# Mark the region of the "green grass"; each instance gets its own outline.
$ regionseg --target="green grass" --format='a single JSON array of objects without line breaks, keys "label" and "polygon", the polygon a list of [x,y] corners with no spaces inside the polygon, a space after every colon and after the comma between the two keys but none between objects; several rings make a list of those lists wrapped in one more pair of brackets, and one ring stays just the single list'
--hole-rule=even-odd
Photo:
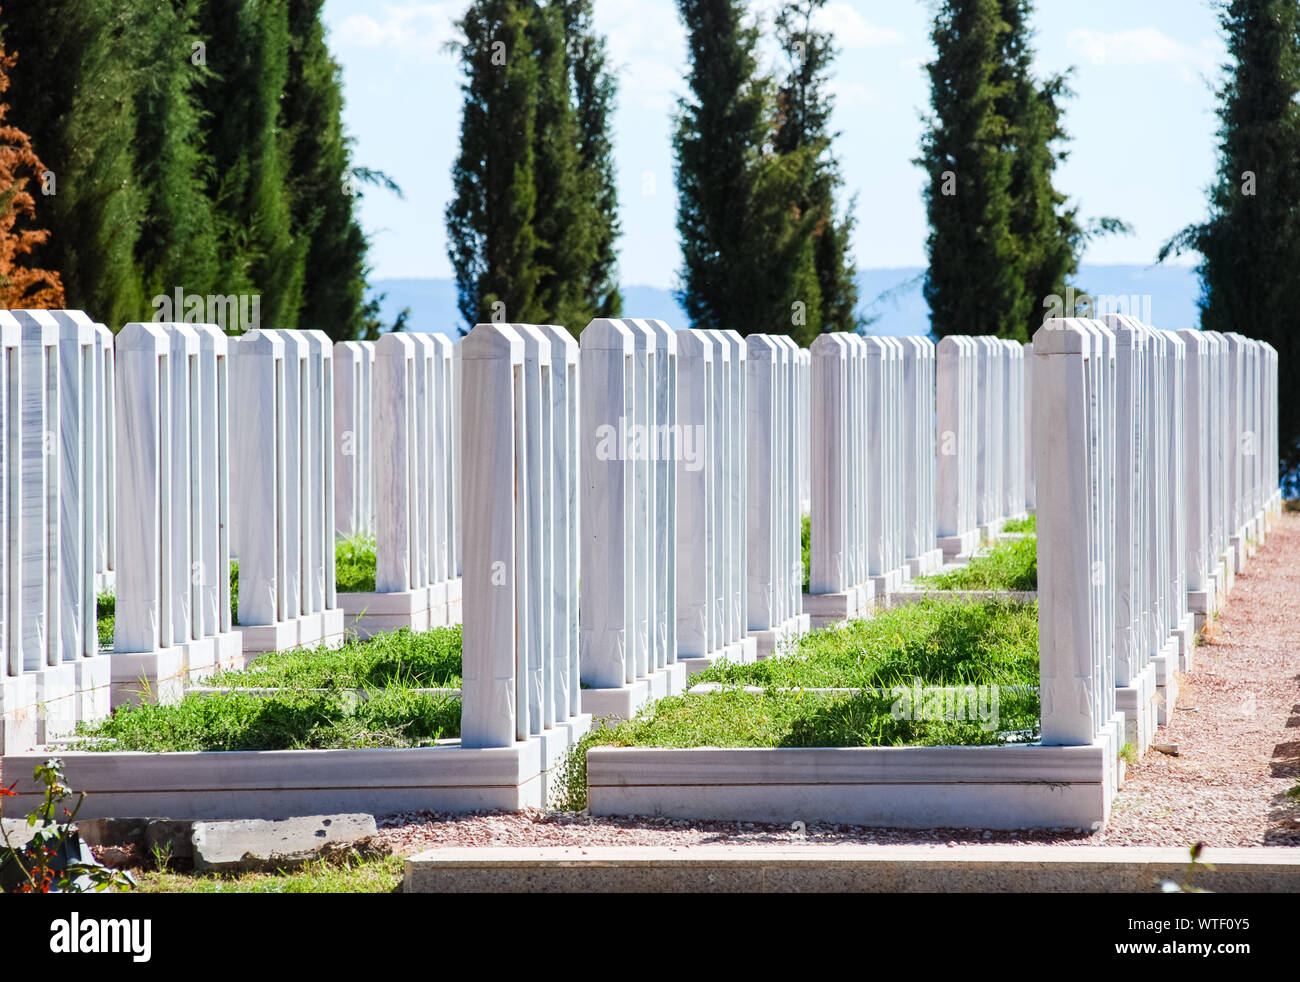
[{"label": "green grass", "polygon": [[336,541],[336,589],[340,592],[374,592],[376,577],[376,541],[374,535],[358,534],[353,536],[341,538]]},{"label": "green grass", "polygon": [[171,752],[307,749],[348,749],[422,746],[459,733],[460,701],[453,698],[437,698],[400,688],[372,692],[369,700],[360,702],[341,693],[286,693],[264,698],[238,693],[187,696],[174,705],[145,704],[115,711],[108,719],[92,725],[78,724],[77,735],[100,739],[75,745],[75,750]]},{"label": "green grass", "polygon": [[1007,522],[1003,527],[1003,531],[1009,533],[1036,533],[1036,516],[1031,515],[1022,519],[1014,519]]},{"label": "green grass", "polygon": [[999,542],[986,554],[975,557],[965,566],[955,570],[917,579],[914,583],[942,590],[987,590],[1036,591],[1037,585],[1036,537],[1027,537],[1023,539]]},{"label": "green grass", "polygon": [[839,629],[814,632],[803,638],[794,652],[747,665],[718,664],[699,674],[696,681],[768,687],[885,688],[920,677],[926,685],[1038,685],[1038,639],[1037,606],[1004,600],[972,601],[928,600],[887,609],[870,620],[855,621]]},{"label": "green grass", "polygon": [[403,877],[404,863],[401,857],[389,856],[384,858],[354,861],[343,864],[314,863],[292,872],[262,873],[245,873],[228,877],[206,874],[169,873],[154,871],[137,873],[138,886],[134,893],[389,893],[400,892]]},{"label": "green grass", "polygon": [[[244,693],[192,694],[172,706],[143,705],[118,711],[102,723],[78,728],[80,735],[114,740],[88,744],[83,749],[161,751],[311,749],[420,746],[460,734],[460,700],[421,693],[414,689],[459,687],[461,664],[461,627],[453,626],[415,634],[408,629],[349,644],[335,651],[322,648],[264,655],[245,671],[221,673],[210,680],[210,685],[240,688],[263,687],[295,690],[264,697]],[[370,698],[360,702],[353,692],[363,689]]]},{"label": "green grass", "polygon": [[366,641],[350,641],[337,651],[322,648],[265,654],[243,671],[219,673],[207,685],[236,687],[347,688],[371,688],[401,686],[420,688],[459,687],[461,680],[461,625],[456,625],[415,633],[408,628],[378,635]]},{"label": "green grass", "polygon": [[99,645],[111,647],[114,642],[115,620],[115,593],[105,591],[97,597],[97,629]]},{"label": "green grass", "polygon": [[809,593],[810,571],[810,516],[803,516],[801,520],[801,550],[803,575],[802,592]]},{"label": "green grass", "polygon": [[[1040,718],[1039,697],[1026,687],[1038,686],[1037,605],[1007,601],[925,601],[880,612],[875,618],[807,635],[794,652],[749,665],[717,664],[694,679],[732,686],[718,693],[672,696],[647,708],[634,720],[590,733],[567,754],[557,777],[559,806],[572,811],[586,808],[586,751],[594,746],[719,747],[824,747],[986,745],[1003,742],[1008,731],[1037,733]],[[919,711],[909,720],[895,686],[910,689],[917,678],[922,686],[999,686],[996,720],[924,718],[933,714]],[[826,694],[788,690],[814,688],[880,689],[882,693]],[[744,693],[739,686],[758,686],[763,693]]]},{"label": "green grass", "polygon": [[821,695],[770,691],[760,694],[732,690],[706,695],[682,695],[661,700],[631,721],[590,732],[568,754],[557,778],[558,806],[568,811],[586,808],[586,752],[596,746],[689,748],[694,747],[757,748],[992,745],[1004,742],[998,731],[1036,729],[1040,720],[1037,694],[1000,692],[996,730],[989,729],[979,720],[913,719],[895,718],[895,700],[889,695]]}]

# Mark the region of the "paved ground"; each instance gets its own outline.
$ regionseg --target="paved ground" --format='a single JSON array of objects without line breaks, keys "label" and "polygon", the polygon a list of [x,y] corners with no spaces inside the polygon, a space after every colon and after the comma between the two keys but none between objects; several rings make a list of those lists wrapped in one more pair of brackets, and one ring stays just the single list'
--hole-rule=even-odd
[{"label": "paved ground", "polygon": [[544,846],[784,844],[880,844],[1055,843],[1070,845],[1184,846],[1200,840],[1212,846],[1300,845],[1300,803],[1284,794],[1300,780],[1300,515],[1285,515],[1237,581],[1228,606],[1198,653],[1196,668],[1183,677],[1178,709],[1170,727],[1159,730],[1155,742],[1180,744],[1177,759],[1152,751],[1129,773],[1128,783],[1116,798],[1109,827],[1097,835],[1075,830],[1006,832],[948,829],[914,831],[810,825],[804,829],[755,824],[680,822],[661,819],[594,819],[582,815],[504,814],[465,816],[402,815],[380,820],[381,834],[398,853],[410,853],[436,846]]}]

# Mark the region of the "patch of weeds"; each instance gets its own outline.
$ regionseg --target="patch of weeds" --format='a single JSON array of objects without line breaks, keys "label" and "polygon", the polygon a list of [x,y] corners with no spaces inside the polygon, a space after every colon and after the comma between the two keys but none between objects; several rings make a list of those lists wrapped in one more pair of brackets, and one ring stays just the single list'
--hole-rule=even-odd
[{"label": "patch of weeds", "polygon": [[376,588],[376,541],[373,535],[359,533],[352,536],[341,538],[336,541],[336,587],[339,592],[374,592]]},{"label": "patch of weeds", "polygon": [[313,863],[295,871],[270,873],[243,873],[231,876],[169,873],[162,871],[140,873],[137,893],[389,893],[400,892],[404,873],[404,860],[396,855],[360,860],[353,859],[337,864],[324,861]]},{"label": "patch of weeds", "polygon": [[233,626],[239,626],[238,608],[239,590],[239,568],[237,560],[232,560],[230,566],[231,617]]},{"label": "patch of weeds", "polygon": [[427,694],[389,689],[363,701],[337,693],[284,693],[262,698],[237,692],[206,695],[193,694],[172,705],[143,704],[118,710],[111,717],[94,724],[78,724],[77,736],[96,738],[76,743],[75,749],[160,752],[241,751],[297,749],[350,749],[418,746],[459,733],[460,700],[452,698],[434,698]]},{"label": "patch of weeds", "polygon": [[150,853],[155,869],[163,873],[167,873],[172,860],[172,847],[171,843],[155,842]]},{"label": "patch of weeds", "polygon": [[704,695],[682,695],[662,699],[630,721],[590,732],[569,751],[561,772],[558,806],[568,811],[587,808],[587,751],[598,746],[687,748],[694,747],[774,748],[791,747],[953,746],[995,745],[1004,742],[998,731],[1038,729],[1040,710],[1036,693],[1002,693],[994,730],[977,720],[919,719],[896,718],[894,699],[887,695],[825,695],[771,691],[759,694],[728,690]]},{"label": "patch of weeds", "polygon": [[1002,531],[1009,533],[1036,533],[1036,516],[1031,515],[1024,518],[1008,520],[1004,525]]},{"label": "patch of weeds", "polygon": [[699,674],[697,681],[768,687],[855,687],[887,688],[921,678],[924,685],[1037,685],[1039,667],[1037,605],[1003,600],[969,601],[927,600],[882,611],[874,618],[806,635],[791,652],[751,664],[717,664]]},{"label": "patch of weeds", "polygon": [[106,590],[97,597],[97,634],[100,647],[112,647],[114,643],[115,623],[115,593]]},{"label": "patch of weeds", "polygon": [[927,584],[939,590],[986,590],[1037,591],[1036,537],[1028,537],[1023,539],[997,542],[987,554],[974,557],[966,566],[947,572],[920,578],[914,582]]},{"label": "patch of weeds", "polygon": [[310,650],[297,650],[263,655],[243,671],[219,673],[206,684],[223,687],[322,688],[376,688],[398,686],[413,688],[456,688],[461,683],[462,626],[454,625],[416,633],[407,628],[377,635],[365,641],[351,641],[335,651],[322,647]]},{"label": "patch of weeds", "polygon": [[1290,799],[1300,805],[1300,782],[1298,782],[1295,787],[1288,790],[1285,794]]},{"label": "patch of weeds", "polygon": [[1139,759],[1136,747],[1130,742],[1126,742],[1118,752],[1117,757],[1125,762],[1128,766],[1132,767],[1138,765]]}]

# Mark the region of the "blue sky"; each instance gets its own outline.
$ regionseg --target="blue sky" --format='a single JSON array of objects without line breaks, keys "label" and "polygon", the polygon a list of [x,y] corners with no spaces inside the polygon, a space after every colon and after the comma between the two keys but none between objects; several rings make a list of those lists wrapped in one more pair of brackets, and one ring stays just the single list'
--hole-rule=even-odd
[{"label": "blue sky", "polygon": [[[1205,188],[1213,178],[1216,119],[1213,89],[1226,56],[1210,0],[1088,0],[1040,0],[1035,21],[1039,71],[1075,70],[1065,123],[1072,137],[1071,158],[1058,170],[1058,185],[1088,216],[1115,215],[1135,226],[1135,235],[1094,242],[1084,257],[1089,264],[1152,263],[1162,241],[1205,213]],[[451,276],[442,221],[459,132],[460,80],[455,59],[443,49],[467,2],[416,2],[412,0],[328,0],[325,11],[330,43],[344,71],[346,127],[355,141],[355,162],[386,171],[404,188],[405,201],[371,188],[360,206],[376,278]],[[930,58],[931,4],[922,0],[846,0],[827,5],[824,27],[833,31],[840,51],[833,86],[837,99],[834,121],[847,192],[859,194],[855,256],[861,267],[924,266],[926,225],[920,194],[924,175],[910,161],[917,153],[929,89],[922,65]],[[595,0],[597,26],[607,37],[621,85],[614,133],[622,219],[621,272],[623,283],[672,287],[679,264],[669,120],[677,96],[684,94],[685,34],[672,0]],[[774,0],[759,0],[750,8],[770,21]]]}]

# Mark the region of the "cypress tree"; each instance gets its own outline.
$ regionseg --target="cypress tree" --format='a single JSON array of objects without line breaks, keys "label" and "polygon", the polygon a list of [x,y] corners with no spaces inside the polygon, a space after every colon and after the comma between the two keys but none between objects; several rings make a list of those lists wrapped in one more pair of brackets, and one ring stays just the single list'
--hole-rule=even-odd
[{"label": "cypress tree", "polygon": [[587,177],[579,154],[579,131],[572,105],[564,9],[561,3],[530,4],[527,9],[527,32],[536,66],[537,99],[534,126],[534,176],[536,189],[535,226],[538,241],[535,258],[540,274],[538,300],[548,320],[580,330],[592,317],[588,301],[587,281],[596,257]]},{"label": "cypress tree", "polygon": [[334,340],[348,340],[368,334],[368,310],[364,299],[367,241],[353,211],[360,188],[351,168],[350,149],[342,127],[343,100],[340,68],[329,52],[320,15],[325,0],[289,0],[290,49],[288,81],[282,105],[285,125],[291,146],[289,179],[293,236],[306,247],[303,300],[298,323],[304,329],[321,329]]},{"label": "cypress tree", "polygon": [[445,214],[449,242],[448,253],[456,275],[459,311],[468,326],[491,319],[520,322],[543,322],[545,310],[540,294],[543,272],[536,259],[541,246],[535,224],[538,195],[535,162],[535,131],[538,108],[538,67],[532,51],[528,27],[528,8],[516,0],[475,0],[457,25],[462,37],[453,45],[461,58],[463,105],[459,155],[453,168],[453,197]]},{"label": "cypress tree", "polygon": [[927,242],[929,265],[924,286],[935,335],[976,334],[1021,337],[1025,329],[1021,302],[1026,294],[1026,264],[1012,228],[1011,156],[1003,151],[1008,137],[1007,121],[997,110],[1010,89],[1000,58],[1009,28],[1000,15],[1000,0],[946,0],[937,12],[932,35],[938,57],[929,64],[932,112],[917,163],[926,169],[930,179],[924,194],[931,231]]},{"label": "cypress tree", "polygon": [[135,177],[132,141],[135,131],[135,61],[122,55],[136,40],[129,31],[134,22],[134,7],[109,0],[44,0],[40,3],[8,3],[3,12],[2,38],[10,51],[18,55],[10,73],[11,120],[31,136],[32,148],[54,176],[42,201],[43,220],[49,223],[51,237],[33,248],[32,262],[61,273],[68,305],[85,309],[96,319],[115,326],[148,314],[135,252],[145,211],[145,198]]},{"label": "cypress tree", "polygon": [[143,50],[150,52],[137,76],[135,103],[137,118],[134,167],[145,197],[145,214],[135,252],[146,296],[169,295],[178,287],[190,294],[208,295],[216,289],[221,250],[212,203],[206,193],[210,162],[203,145],[203,123],[198,88],[206,74],[205,59],[196,33],[198,4],[195,0],[145,0],[136,10],[135,33]]},{"label": "cypress tree", "polygon": [[[1236,332],[1271,343],[1277,349],[1283,372],[1300,356],[1293,321],[1293,297],[1300,284],[1300,64],[1300,7],[1284,0],[1232,0],[1219,6],[1230,62],[1220,90],[1218,174],[1210,192],[1209,220],[1186,228],[1160,250],[1159,259],[1191,249],[1202,256],[1198,271],[1202,281],[1201,328]],[[1300,484],[1300,393],[1283,383],[1279,396],[1280,478],[1293,493]]]},{"label": "cypress tree", "polygon": [[830,67],[835,55],[830,35],[813,30],[812,19],[827,0],[790,0],[779,10],[775,23],[777,41],[790,60],[777,96],[778,120],[773,146],[779,155],[806,151],[805,165],[810,169],[807,194],[794,204],[797,214],[810,216],[813,263],[816,271],[819,310],[810,312],[808,325],[791,331],[803,345],[811,342],[819,330],[857,330],[864,321],[856,312],[858,298],[856,267],[851,254],[851,237],[855,222],[852,201],[841,218],[837,214],[835,195],[844,183],[838,164],[830,150],[835,135],[829,131],[833,100],[826,92]]},{"label": "cypress tree", "polygon": [[32,149],[29,135],[7,121],[8,105],[4,98],[10,84],[8,73],[17,59],[0,42],[0,308],[61,308],[65,302],[62,283],[58,273],[29,266],[30,255],[35,248],[48,240],[49,230],[36,227],[36,200],[29,187],[33,180],[40,181],[46,169]]},{"label": "cypress tree", "polygon": [[[785,331],[790,322],[788,310],[774,323],[774,296],[791,292],[775,288],[766,278],[770,261],[763,251],[773,245],[750,238],[761,223],[759,155],[771,131],[768,79],[756,75],[758,29],[744,22],[745,4],[740,0],[678,0],[678,9],[688,32],[690,99],[679,100],[674,138],[679,231],[684,260],[677,297],[696,328],[753,331]],[[774,163],[766,175],[774,187],[782,184],[780,171]],[[765,188],[767,202],[785,197],[785,189]]]},{"label": "cypress tree", "polygon": [[[1011,155],[1011,229],[1019,244],[1019,255],[1024,264],[1024,293],[1018,305],[1024,329],[1011,336],[1027,342],[1043,320],[1045,299],[1066,296],[1066,280],[1076,274],[1083,244],[1094,232],[1086,231],[1079,222],[1077,207],[1067,207],[1066,196],[1055,189],[1051,180],[1057,163],[1066,160],[1068,153],[1055,147],[1068,139],[1062,123],[1062,100],[1071,95],[1065,75],[1055,74],[1040,82],[1033,74],[1032,32],[1029,23],[1034,8],[1029,0],[1002,0],[1001,15],[1008,28],[1003,37],[1002,65],[998,77],[1004,92],[996,111],[1007,120],[1005,151]],[[1105,218],[1097,230],[1111,231],[1123,225]]]},{"label": "cypress tree", "polygon": [[201,9],[199,37],[206,46],[209,74],[202,86],[206,139],[213,160],[209,193],[216,206],[218,228],[225,246],[219,277],[219,292],[227,294],[260,293],[264,327],[283,329],[297,328],[302,296],[306,242],[294,241],[288,182],[291,144],[281,121],[280,107],[289,71],[288,4],[280,0],[205,0]]},{"label": "cypress tree", "polygon": [[584,302],[592,317],[620,317],[622,301],[617,280],[616,241],[621,232],[610,129],[617,89],[616,80],[608,68],[605,39],[594,32],[592,0],[566,0],[563,4],[569,80],[577,126],[578,152],[587,207],[586,231],[590,239],[590,261],[584,289]]}]

